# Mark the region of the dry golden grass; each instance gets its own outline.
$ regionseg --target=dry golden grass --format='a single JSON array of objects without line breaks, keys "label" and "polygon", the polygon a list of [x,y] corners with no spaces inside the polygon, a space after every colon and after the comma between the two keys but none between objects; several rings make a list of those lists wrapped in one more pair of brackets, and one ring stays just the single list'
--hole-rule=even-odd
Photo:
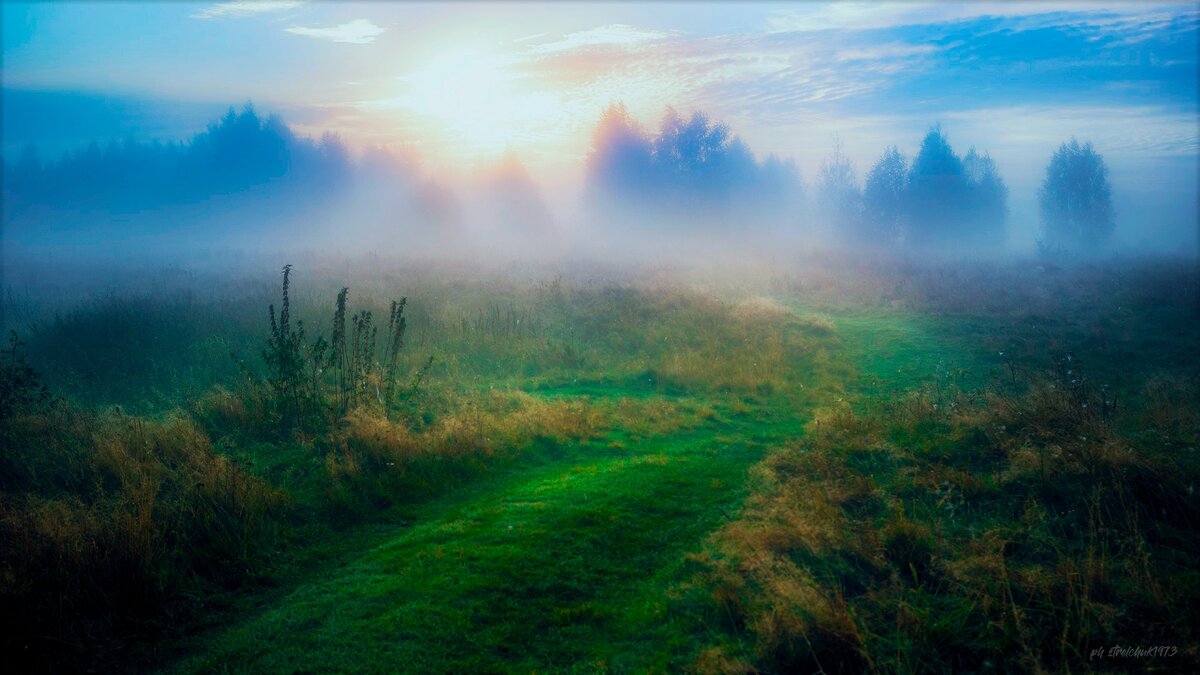
[{"label": "dry golden grass", "polygon": [[478,396],[461,397],[445,406],[449,411],[422,428],[416,430],[406,421],[390,420],[376,412],[363,408],[354,410],[342,420],[331,438],[325,461],[326,471],[333,483],[331,489],[343,496],[356,492],[376,502],[403,499],[405,489],[432,486],[464,466],[477,465],[500,455],[509,456],[534,445],[559,446],[592,438],[607,420],[598,408],[583,401],[546,399],[519,392],[490,391]]},{"label": "dry golden grass", "polygon": [[6,640],[23,647],[48,640],[71,645],[86,631],[159,614],[165,606],[183,604],[199,583],[225,584],[241,578],[273,534],[272,518],[287,504],[284,496],[214,451],[207,435],[188,419],[176,414],[156,423],[114,412],[93,415],[60,405],[44,411],[18,415],[5,425],[4,489],[0,496],[0,593],[7,607],[24,606],[30,611],[24,620],[10,615],[4,621]]},{"label": "dry golden grass", "polygon": [[1129,416],[1132,428],[1096,412],[1095,400],[1044,383],[1017,397],[926,390],[856,410],[844,401],[817,412],[801,445],[772,454],[753,471],[755,489],[742,514],[715,534],[709,551],[696,557],[702,569],[695,584],[709,589],[719,614],[750,638],[742,648],[737,640],[705,650],[694,666],[703,672],[822,670],[826,672],[974,670],[985,664],[1034,671],[1086,668],[1090,648],[1142,635],[1170,635],[1182,650],[1179,663],[1198,663],[1192,635],[1200,584],[1190,568],[1197,549],[1200,509],[1194,495],[1195,457],[1170,451],[1196,434],[1195,389],[1175,381],[1151,383],[1144,408]]}]

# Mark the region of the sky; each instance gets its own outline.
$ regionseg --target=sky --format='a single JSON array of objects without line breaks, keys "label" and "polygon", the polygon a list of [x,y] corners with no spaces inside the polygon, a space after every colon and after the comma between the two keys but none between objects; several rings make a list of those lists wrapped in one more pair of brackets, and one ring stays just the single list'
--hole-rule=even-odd
[{"label": "sky", "polygon": [[338,132],[354,149],[382,145],[414,152],[439,171],[469,171],[514,149],[549,192],[577,191],[595,122],[608,104],[621,100],[646,127],[656,127],[667,105],[724,120],[761,156],[772,153],[794,160],[810,183],[822,159],[839,143],[863,176],[886,146],[894,144],[911,157],[928,127],[938,122],[960,154],[972,146],[991,153],[1011,189],[1015,237],[1033,237],[1034,200],[1047,160],[1057,145],[1073,136],[1092,141],[1110,164],[1119,220],[1149,207],[1172,216],[1159,224],[1122,228],[1125,238],[1159,237],[1165,227],[1183,239],[1194,234],[1198,150],[1197,64],[1200,4],[1186,3],[1007,2],[795,3],[368,3],[273,0],[258,2],[113,2],[3,3],[4,151],[32,140],[51,150],[67,149],[93,138],[186,139],[231,105],[251,101],[305,133]]}]

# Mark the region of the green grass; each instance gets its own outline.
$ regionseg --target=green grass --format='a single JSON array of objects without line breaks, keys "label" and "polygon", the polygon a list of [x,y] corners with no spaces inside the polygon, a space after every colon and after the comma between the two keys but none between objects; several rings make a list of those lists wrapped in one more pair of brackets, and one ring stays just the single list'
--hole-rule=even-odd
[{"label": "green grass", "polygon": [[[691,666],[703,641],[696,637],[718,630],[671,600],[673,590],[688,579],[687,554],[700,548],[708,534],[736,515],[749,489],[745,473],[770,449],[801,436],[813,404],[828,400],[856,381],[886,380],[896,387],[916,383],[938,359],[955,353],[909,316],[873,313],[837,317],[834,331],[824,335],[828,361],[792,364],[810,377],[800,393],[765,401],[709,396],[717,411],[709,422],[679,434],[633,438],[618,429],[606,437],[501,477],[495,477],[413,512],[412,527],[376,543],[363,557],[341,562],[230,628],[208,636],[194,654],[173,668],[178,671],[294,672],[315,669],[378,671],[396,669],[426,672],[672,671]],[[538,395],[603,399],[657,396],[649,383],[600,379],[549,390],[539,385]],[[887,351],[867,347],[887,343]]]},{"label": "green grass", "polygon": [[359,558],[299,587],[279,604],[211,640],[212,652],[186,662],[183,671],[205,671],[221,665],[244,671],[289,671],[319,667],[336,670],[386,670],[398,667],[421,671],[540,670],[584,666],[638,670],[685,661],[691,646],[690,628],[665,622],[665,585],[674,578],[683,554],[697,545],[746,494],[740,477],[764,452],[764,444],[718,435],[707,429],[681,438],[645,440],[634,450],[581,447],[573,459],[519,471],[420,512],[413,525]]},{"label": "green grass", "polygon": [[[89,623],[96,661],[67,664],[193,672],[408,671],[412,672],[737,671],[811,666],[797,636],[815,639],[827,671],[981,665],[984,654],[1013,646],[1021,625],[993,640],[972,602],[925,579],[947,559],[985,566],[995,561],[968,544],[973,531],[1006,533],[1024,526],[1028,476],[1009,481],[979,420],[1021,402],[1032,378],[1070,350],[1096,386],[1109,383],[1126,404],[1160,411],[1152,423],[1132,415],[1114,423],[1114,434],[1187,452],[1176,410],[1188,405],[1188,390],[1147,384],[1194,376],[1196,320],[1183,298],[1152,304],[1170,284],[1139,266],[1108,275],[1091,270],[1035,278],[1021,268],[933,273],[906,268],[864,272],[853,267],[835,273],[804,271],[791,282],[710,280],[700,284],[575,285],[415,276],[403,285],[382,272],[351,291],[351,305],[381,310],[380,298],[408,294],[410,330],[400,372],[410,372],[432,354],[436,362],[418,397],[402,406],[359,411],[305,436],[281,432],[268,406],[238,383],[232,359],[214,367],[215,352],[231,348],[256,372],[268,294],[255,291],[233,304],[117,302],[66,315],[31,338],[33,362],[81,405],[119,404],[155,416],[178,406],[211,440],[215,453],[285,496],[288,507],[270,517],[278,536],[246,561],[246,577],[221,588],[183,586],[165,593],[191,597],[194,611],[149,619],[155,630],[115,637]],[[294,306],[313,336],[328,330],[331,301],[343,278],[294,284]],[[879,593],[855,610],[871,646],[864,652],[837,648],[849,625],[837,602],[871,588]],[[969,519],[947,524],[945,481],[974,494]],[[925,657],[964,620],[977,632],[942,661]],[[1165,530],[1156,552],[1173,560],[1195,543],[1188,529]],[[1025,551],[1048,556],[1058,531],[1030,528]],[[794,592],[800,600],[763,620],[755,609]],[[182,309],[192,329],[182,332],[157,325]],[[119,351],[130,330],[138,353],[129,366]],[[1028,448],[1044,447],[1056,438],[1029,431]],[[1031,605],[1057,631],[1053,605]],[[91,350],[76,354],[81,332],[97,335]],[[1015,465],[1025,472],[1026,449],[1012,446]],[[765,574],[754,561],[773,560],[782,566]],[[1047,417],[1056,434],[1070,425]],[[215,383],[228,390],[196,396]],[[1030,593],[1058,587],[1027,583]],[[1137,562],[1121,548],[1118,563]],[[1023,668],[1032,661],[992,661]]]}]

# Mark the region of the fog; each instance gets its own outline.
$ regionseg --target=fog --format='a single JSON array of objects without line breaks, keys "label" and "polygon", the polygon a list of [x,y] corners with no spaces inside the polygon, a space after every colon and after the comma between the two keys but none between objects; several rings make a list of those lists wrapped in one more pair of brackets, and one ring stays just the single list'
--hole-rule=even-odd
[{"label": "fog", "polygon": [[1200,673],[1200,501],[1200,42],[1200,3],[1175,0],[777,2],[365,2],[321,0],[186,0],[171,3],[3,0],[0,18],[0,608],[0,643],[16,672],[646,672],[1072,671],[1107,662]]},{"label": "fog", "polygon": [[[312,138],[292,129],[284,119],[247,104],[211,121],[203,130],[178,141],[98,138],[57,154],[32,142],[19,146],[6,136],[4,170],[4,251],[6,266],[19,259],[78,256],[130,261],[185,263],[200,256],[287,255],[316,251],[348,255],[370,253],[423,259],[685,261],[734,255],[783,256],[789,251],[889,251],[917,257],[988,257],[1050,253],[1040,201],[1054,147],[1047,147],[1041,172],[1032,157],[1012,173],[984,147],[961,147],[949,125],[932,124],[922,139],[900,139],[866,163],[847,157],[840,136],[817,168],[808,171],[764,148],[750,148],[733,128],[698,111],[664,110],[659,122],[637,120],[618,102],[597,113],[587,155],[576,169],[578,177],[536,178],[515,149],[456,173],[427,165],[417,153],[376,148],[353,150],[334,133]],[[1074,240],[1055,242],[1053,255],[1063,258],[1154,252],[1193,254],[1196,249],[1196,158],[1109,167],[1096,150],[1110,206],[1109,223]],[[87,129],[87,106],[62,121]]]}]

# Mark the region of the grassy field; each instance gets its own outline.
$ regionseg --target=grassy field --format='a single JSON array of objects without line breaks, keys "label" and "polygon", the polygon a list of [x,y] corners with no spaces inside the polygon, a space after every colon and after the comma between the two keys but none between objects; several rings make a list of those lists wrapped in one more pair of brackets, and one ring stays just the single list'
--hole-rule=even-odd
[{"label": "grassy field", "polygon": [[[1121,261],[1062,269],[1031,262],[967,265],[812,258],[802,264],[662,270],[577,267],[528,272],[315,262],[295,267],[283,293],[277,273],[166,275],[153,294],[33,288],[6,288],[6,315],[26,343],[5,354],[0,459],[0,598],[27,614],[4,613],[4,646],[28,670],[511,672],[1115,670],[1198,667],[1196,550],[1199,331],[1196,280],[1189,260]],[[1118,645],[1175,647],[1170,656],[1096,658],[1094,650]],[[400,296],[405,320],[401,344],[394,337]]]}]

